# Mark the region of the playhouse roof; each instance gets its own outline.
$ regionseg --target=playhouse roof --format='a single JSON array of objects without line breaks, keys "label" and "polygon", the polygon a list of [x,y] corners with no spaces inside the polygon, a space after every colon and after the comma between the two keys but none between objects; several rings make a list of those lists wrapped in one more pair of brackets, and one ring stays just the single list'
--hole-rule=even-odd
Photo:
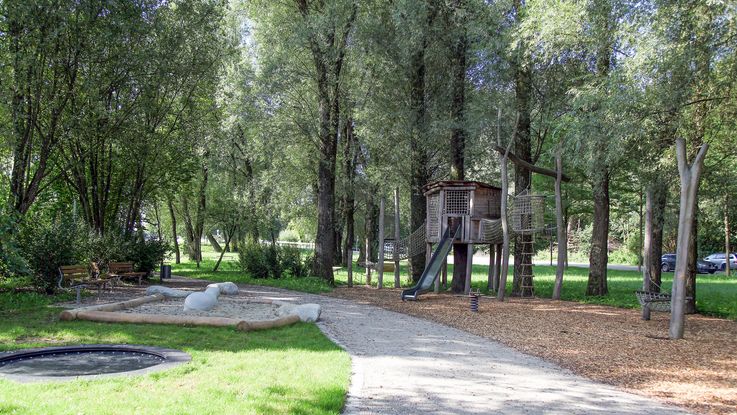
[{"label": "playhouse roof", "polygon": [[423,187],[424,193],[432,193],[439,190],[443,188],[456,187],[454,188],[463,187],[473,189],[484,188],[488,189],[492,189],[501,191],[501,188],[485,183],[477,181],[453,180],[442,180],[430,182]]}]

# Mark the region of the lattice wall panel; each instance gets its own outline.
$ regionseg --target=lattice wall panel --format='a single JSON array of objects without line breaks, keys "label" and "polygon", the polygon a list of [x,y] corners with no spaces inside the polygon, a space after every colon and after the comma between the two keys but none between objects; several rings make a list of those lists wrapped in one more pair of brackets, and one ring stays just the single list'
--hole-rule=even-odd
[{"label": "lattice wall panel", "polygon": [[445,193],[445,214],[470,215],[470,191],[462,190],[447,190]]},{"label": "lattice wall panel", "polygon": [[436,193],[428,196],[427,200],[428,218],[428,231],[430,239],[440,239],[440,224],[441,220],[440,203],[440,193]]}]

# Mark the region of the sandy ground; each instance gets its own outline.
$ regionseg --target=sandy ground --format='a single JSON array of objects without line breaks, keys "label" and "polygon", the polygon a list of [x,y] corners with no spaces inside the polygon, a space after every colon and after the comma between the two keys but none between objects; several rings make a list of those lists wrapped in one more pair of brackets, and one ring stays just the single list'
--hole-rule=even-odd
[{"label": "sandy ground", "polygon": [[124,313],[158,314],[171,315],[183,315],[217,317],[226,317],[254,321],[275,319],[282,316],[279,312],[280,306],[272,304],[265,304],[249,302],[247,297],[240,296],[220,296],[217,305],[209,311],[191,310],[184,311],[184,298],[170,299],[148,303],[132,308],[118,311]]},{"label": "sandy ground", "polygon": [[641,321],[640,311],[541,299],[511,299],[503,304],[489,298],[481,298],[479,313],[470,312],[468,298],[442,294],[425,294],[418,303],[399,301],[400,291],[390,289],[340,288],[331,295],[431,320],[500,342],[519,351],[551,361],[591,379],[618,386],[626,390],[705,414],[737,414],[737,322],[701,316],[687,316],[685,340],[667,341],[668,314],[654,313],[651,321]]}]

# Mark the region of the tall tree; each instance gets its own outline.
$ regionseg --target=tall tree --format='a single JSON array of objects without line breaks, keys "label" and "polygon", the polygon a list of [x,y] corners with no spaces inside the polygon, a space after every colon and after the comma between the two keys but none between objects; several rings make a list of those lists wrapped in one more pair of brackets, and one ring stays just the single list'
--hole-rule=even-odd
[{"label": "tall tree", "polygon": [[332,283],[334,279],[332,268],[334,264],[335,246],[335,174],[340,115],[340,88],[349,37],[357,15],[357,4],[353,2],[329,6],[322,2],[305,0],[295,0],[297,8],[303,20],[306,42],[312,57],[313,73],[317,94],[319,127],[318,140],[319,158],[317,172],[317,209],[318,215],[315,248],[316,259],[313,271],[316,275]]}]

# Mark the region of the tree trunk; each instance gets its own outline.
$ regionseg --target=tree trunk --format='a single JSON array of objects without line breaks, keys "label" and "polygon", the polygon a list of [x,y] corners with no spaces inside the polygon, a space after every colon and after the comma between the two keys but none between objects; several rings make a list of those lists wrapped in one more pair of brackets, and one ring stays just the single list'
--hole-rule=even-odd
[{"label": "tree trunk", "polygon": [[[464,157],[466,136],[465,125],[465,100],[467,37],[462,17],[457,16],[463,13],[464,4],[463,0],[456,0],[454,6],[457,23],[451,28],[459,33],[452,46],[452,55],[451,59],[452,71],[452,91],[451,114],[452,123],[450,145],[451,167],[450,176],[451,180],[465,180]],[[468,260],[468,244],[453,244],[454,264],[451,288],[454,293],[463,292],[465,288],[466,272],[466,264]]]},{"label": "tree trunk", "polygon": [[384,251],[385,229],[385,225],[384,221],[385,217],[385,198],[382,196],[380,200],[380,206],[378,222],[378,242],[377,265],[377,288],[379,289],[383,288],[384,259]]},{"label": "tree trunk", "polygon": [[507,281],[509,257],[509,248],[510,240],[507,219],[507,200],[508,184],[507,159],[508,149],[504,156],[500,157],[502,191],[501,192],[501,216],[503,236],[503,240],[501,256],[502,260],[501,267],[499,285],[497,293],[497,299],[500,301],[504,301]]},{"label": "tree trunk", "polygon": [[214,251],[217,253],[222,253],[223,249],[211,232],[207,232],[206,235],[207,238]]},{"label": "tree trunk", "polygon": [[330,133],[330,114],[328,110],[329,103],[327,93],[327,85],[317,88],[326,90],[320,93],[320,152],[318,164],[317,230],[315,244],[315,259],[313,273],[326,281],[330,284],[334,283],[333,270],[335,249],[334,216],[336,144]]},{"label": "tree trunk", "polygon": [[699,211],[697,198],[693,212],[693,221],[689,237],[689,241],[687,274],[685,292],[685,299],[684,312],[687,314],[694,314],[697,312],[696,303],[696,278],[698,274],[697,266],[698,256],[698,243],[697,239],[698,231],[698,217]]},{"label": "tree trunk", "polygon": [[650,268],[649,275],[651,283],[650,291],[660,292],[662,284],[662,263],[661,259],[663,251],[663,242],[665,219],[665,212],[668,192],[667,185],[663,179],[657,178],[653,183],[651,188],[653,200],[652,207],[652,225],[651,248],[649,267]]},{"label": "tree trunk", "polygon": [[[424,49],[413,57],[415,69],[412,74],[411,104],[415,119],[410,144],[411,169],[410,198],[410,229],[413,231],[424,225],[426,220],[426,203],[422,188],[429,180],[427,169],[427,159],[425,133],[425,78]],[[426,260],[426,255],[422,253],[409,258],[412,280],[416,283],[422,274]]]},{"label": "tree trunk", "polygon": [[[507,281],[509,260],[509,246],[510,242],[509,229],[507,217],[508,181],[508,176],[507,161],[510,148],[513,143],[516,136],[516,129],[519,124],[519,115],[518,113],[515,122],[515,130],[510,139],[504,154],[499,156],[501,175],[501,199],[500,208],[503,239],[501,258],[501,266],[499,284],[497,295],[498,301],[504,301]],[[501,125],[502,119],[501,108],[498,109],[497,133],[497,144],[501,147]]]},{"label": "tree trunk", "polygon": [[466,136],[465,119],[465,96],[467,61],[466,57],[467,51],[467,37],[464,18],[459,15],[465,14],[465,0],[455,0],[454,11],[456,24],[451,28],[459,33],[451,48],[452,52],[451,60],[452,74],[451,131],[450,150],[451,167],[450,176],[451,180],[465,180],[464,158]]},{"label": "tree trunk", "polygon": [[352,285],[352,261],[353,245],[355,237],[354,225],[355,201],[355,194],[354,185],[357,160],[356,141],[353,128],[353,122],[352,117],[348,117],[345,123],[344,128],[343,153],[345,189],[343,208],[345,234],[343,254],[343,266],[349,267],[349,286]]},{"label": "tree trunk", "polygon": [[609,217],[610,200],[609,197],[609,172],[603,165],[601,170],[596,173],[592,183],[594,206],[593,229],[592,228],[590,259],[590,268],[586,293],[587,296],[602,296],[608,294],[607,279],[608,245]]},{"label": "tree trunk", "polygon": [[[517,49],[514,60],[515,92],[515,106],[518,116],[516,128],[517,133],[514,139],[514,154],[524,162],[532,163],[531,152],[531,110],[532,74],[530,66],[525,57],[525,46],[521,41]],[[512,296],[531,296],[533,283],[532,279],[533,271],[531,267],[533,252],[532,235],[515,235],[514,254],[514,272]],[[531,189],[531,171],[522,165],[515,163],[514,171],[515,195],[526,189]],[[514,5],[516,24],[520,25],[522,21],[521,13],[525,6],[521,0],[515,0]],[[521,281],[524,275],[529,281]]]},{"label": "tree trunk", "polygon": [[725,274],[728,278],[731,274],[731,267],[730,260],[731,256],[730,235],[729,207],[729,194],[725,194],[724,211],[724,217],[725,239],[725,256],[726,260],[725,265]]},{"label": "tree trunk", "polygon": [[669,330],[669,338],[674,339],[682,339],[684,332],[685,309],[686,303],[686,288],[688,268],[688,252],[690,248],[691,234],[693,230],[694,219],[697,200],[698,189],[705,156],[708,149],[708,144],[703,144],[690,167],[688,164],[684,139],[678,138],[676,142],[676,153],[681,184],[678,234],[676,256],[676,266],[672,290],[671,311]]},{"label": "tree trunk", "polygon": [[[454,256],[453,275],[451,283],[451,290],[455,293],[463,293],[465,289],[465,282],[467,270],[468,254],[468,244],[453,244]],[[449,229],[452,229],[453,224],[451,224]]]},{"label": "tree trunk", "polygon": [[400,204],[399,187],[396,187],[394,193],[394,241],[395,243],[394,248],[393,255],[395,271],[394,272],[394,288],[400,288],[401,284],[400,277],[400,261],[398,249],[398,245],[401,237],[400,232]]},{"label": "tree trunk", "polygon": [[561,189],[562,175],[562,162],[561,151],[559,150],[556,155],[556,169],[555,192],[556,224],[556,229],[558,249],[557,256],[556,275],[552,299],[559,300],[561,296],[564,272],[565,260],[567,253],[567,237],[564,223],[562,193]]},{"label": "tree trunk", "polygon": [[180,265],[181,261],[180,250],[177,233],[177,228],[175,210],[174,212],[173,202],[171,198],[167,198],[167,203],[171,219],[172,229],[172,238],[175,250],[175,263]]},{"label": "tree trunk", "polygon": [[[202,260],[201,240],[204,232],[204,225],[206,213],[206,192],[208,183],[209,171],[208,167],[205,165],[202,169],[202,173],[203,175],[199,190],[194,230],[195,242],[195,252],[197,260],[197,266],[199,269],[199,265]],[[206,153],[204,157],[207,158],[208,154]]]},{"label": "tree trunk", "polygon": [[642,253],[643,262],[645,266],[642,271],[643,277],[643,281],[642,290],[647,291],[652,291],[651,287],[653,286],[650,265],[652,262],[652,255],[653,213],[653,191],[649,188],[646,192],[645,199],[644,228],[645,226]]},{"label": "tree trunk", "polygon": [[[365,259],[366,262],[376,262],[378,249],[378,224],[379,210],[372,193],[368,193],[366,200],[366,215],[364,223],[365,227],[364,232],[365,238],[368,243],[368,248]],[[372,186],[368,186],[369,192],[374,192],[375,190]]]},{"label": "tree trunk", "polygon": [[163,236],[161,228],[161,223],[158,206],[158,202],[154,201],[153,205],[154,207],[154,211],[155,215],[157,232],[158,238],[159,241],[163,241]]},{"label": "tree trunk", "polygon": [[[219,257],[214,267],[213,272],[217,272],[221,263],[223,257],[226,251],[224,249],[220,251],[219,250],[220,254]],[[230,232],[226,233],[226,238],[225,242],[226,246],[230,243],[230,238],[233,236],[231,235],[235,232]]]},{"label": "tree trunk", "polygon": [[197,261],[197,253],[195,243],[195,234],[193,222],[189,207],[189,202],[186,194],[183,194],[181,198],[182,215],[184,220],[185,228],[185,232],[186,244],[188,256],[191,261]]},{"label": "tree trunk", "polygon": [[317,228],[315,244],[315,261],[312,273],[334,285],[333,267],[335,263],[336,242],[335,237],[335,175],[340,113],[340,89],[344,59],[349,35],[357,14],[357,5],[354,3],[350,15],[343,26],[339,28],[334,25],[328,33],[318,33],[311,28],[310,18],[312,14],[325,12],[325,5],[319,2],[312,7],[306,0],[296,0],[296,5],[306,24],[308,43],[311,54],[317,90],[319,125],[318,145],[319,155],[317,174]]}]

